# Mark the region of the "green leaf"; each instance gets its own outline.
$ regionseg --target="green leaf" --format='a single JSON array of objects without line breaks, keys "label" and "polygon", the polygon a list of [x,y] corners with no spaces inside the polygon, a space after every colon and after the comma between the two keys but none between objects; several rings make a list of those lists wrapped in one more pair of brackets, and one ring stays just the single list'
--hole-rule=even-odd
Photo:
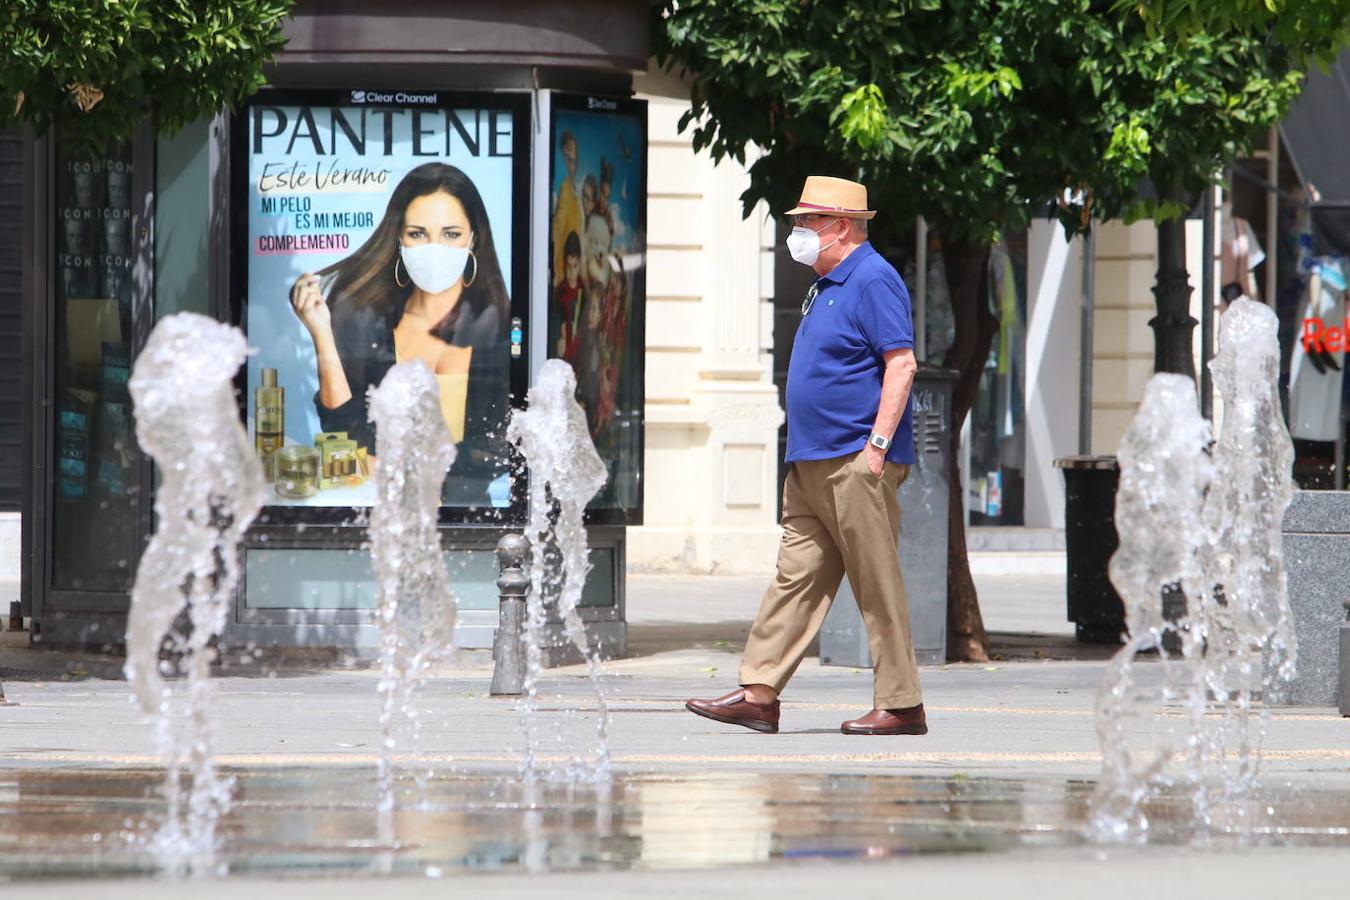
[{"label": "green leaf", "polygon": [[839,120],[840,132],[844,139],[854,143],[863,150],[869,150],[883,143],[888,133],[888,123],[885,100],[879,87],[874,84],[867,84],[845,95],[830,118],[832,124]]}]

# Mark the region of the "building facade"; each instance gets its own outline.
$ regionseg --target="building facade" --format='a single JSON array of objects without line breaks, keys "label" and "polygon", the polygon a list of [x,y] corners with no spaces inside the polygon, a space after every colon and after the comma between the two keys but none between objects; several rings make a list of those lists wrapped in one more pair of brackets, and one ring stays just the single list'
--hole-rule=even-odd
[{"label": "building facade", "polygon": [[740,196],[750,183],[746,170],[731,159],[715,165],[707,153],[694,154],[690,134],[678,131],[678,122],[689,107],[687,86],[662,74],[648,74],[635,85],[648,102],[651,169],[648,194],[650,275],[648,284],[646,446],[647,500],[643,526],[629,531],[628,564],[637,570],[713,573],[758,573],[771,569],[777,552],[778,433],[784,419],[773,377],[774,216],[763,204],[743,218]]}]

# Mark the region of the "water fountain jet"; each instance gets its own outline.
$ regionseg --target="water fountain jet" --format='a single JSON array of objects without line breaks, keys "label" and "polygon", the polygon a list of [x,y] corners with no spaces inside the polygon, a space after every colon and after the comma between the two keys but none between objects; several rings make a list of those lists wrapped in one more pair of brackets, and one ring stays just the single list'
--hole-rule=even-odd
[{"label": "water fountain jet", "polygon": [[[1102,839],[1142,838],[1149,825],[1140,805],[1158,787],[1178,783],[1190,792],[1198,834],[1202,839],[1210,818],[1210,775],[1219,776],[1219,797],[1231,803],[1251,792],[1259,769],[1264,717],[1253,723],[1251,712],[1273,680],[1293,677],[1296,649],[1282,558],[1281,521],[1292,498],[1292,443],[1283,420],[1277,391],[1279,370],[1278,319],[1269,307],[1245,299],[1234,302],[1223,318],[1219,353],[1210,364],[1223,406],[1223,428],[1217,443],[1196,410],[1194,382],[1185,376],[1158,374],[1148,384],[1140,411],[1121,443],[1116,518],[1120,547],[1110,562],[1110,577],[1126,606],[1130,638],[1111,662],[1098,697],[1097,720],[1103,751],[1103,767],[1089,832]],[[1181,705],[1180,727],[1164,728],[1164,738],[1143,753],[1130,750],[1133,722],[1154,717],[1168,705]],[[1162,649],[1169,634],[1179,642],[1179,661],[1162,652],[1160,682],[1146,686],[1136,677],[1135,658],[1142,650]],[[1185,611],[1170,621],[1164,616],[1164,595],[1182,597]],[[1185,761],[1179,772],[1171,772],[1176,757]]]},{"label": "water fountain jet", "polygon": [[534,548],[530,571],[531,583],[525,624],[526,662],[525,694],[521,703],[521,716],[527,744],[524,773],[527,784],[536,777],[538,677],[542,666],[542,643],[548,605],[556,604],[568,638],[584,657],[597,704],[597,747],[595,757],[587,772],[574,765],[569,777],[606,781],[611,775],[607,740],[608,716],[598,651],[590,642],[578,610],[589,564],[589,550],[584,518],[585,506],[604,485],[609,473],[591,438],[584,411],[575,399],[576,381],[571,365],[561,360],[545,361],[527,398],[528,410],[515,412],[506,432],[509,441],[519,447],[530,470],[527,533]]},{"label": "water fountain jet", "polygon": [[438,381],[420,360],[394,365],[379,386],[370,390],[370,417],[377,427],[377,455],[374,478],[378,498],[369,516],[372,565],[377,583],[381,670],[381,746],[378,767],[379,806],[384,811],[393,807],[392,755],[397,742],[394,732],[396,714],[410,728],[413,753],[418,751],[418,711],[413,701],[430,668],[452,650],[457,604],[451,589],[437,527],[442,483],[456,453],[440,411]]},{"label": "water fountain jet", "polygon": [[[155,496],[156,530],[140,560],[132,590],[126,638],[125,673],[140,709],[155,719],[158,751],[167,771],[165,789],[169,811],[152,845],[163,866],[171,871],[212,871],[218,818],[229,808],[231,784],[215,768],[212,745],[210,665],[215,655],[213,643],[223,631],[239,577],[239,542],[263,503],[266,487],[261,467],[240,418],[232,380],[248,354],[245,338],[238,329],[197,314],[182,313],[163,319],[150,335],[128,382],[134,403],[136,435],[141,447],[155,460],[162,479]],[[164,649],[179,656],[186,683],[183,691],[173,691],[163,676],[170,667],[159,660]],[[185,773],[191,779],[185,799],[182,782]]]}]

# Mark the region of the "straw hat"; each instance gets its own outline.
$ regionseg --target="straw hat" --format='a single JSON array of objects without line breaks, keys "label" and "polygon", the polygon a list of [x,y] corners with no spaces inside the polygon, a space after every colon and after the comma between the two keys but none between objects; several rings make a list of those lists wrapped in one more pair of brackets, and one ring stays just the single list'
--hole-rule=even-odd
[{"label": "straw hat", "polygon": [[867,209],[867,188],[862,184],[834,177],[813,175],[807,177],[797,206],[786,212],[786,216],[803,215],[833,215],[838,217],[871,220],[877,212]]}]

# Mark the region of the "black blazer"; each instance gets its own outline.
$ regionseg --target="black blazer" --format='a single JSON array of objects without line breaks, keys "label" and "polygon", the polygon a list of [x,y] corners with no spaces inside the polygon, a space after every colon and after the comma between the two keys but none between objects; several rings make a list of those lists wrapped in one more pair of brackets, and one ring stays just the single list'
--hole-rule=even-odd
[{"label": "black blazer", "polygon": [[[509,450],[505,438],[505,426],[509,405],[509,356],[507,338],[495,307],[488,307],[476,316],[462,315],[451,342],[454,346],[474,348],[468,374],[464,436],[450,475],[487,483],[509,467]],[[373,454],[378,454],[376,426],[368,417],[368,389],[378,385],[396,361],[393,333],[403,313],[353,307],[339,301],[332,310],[334,340],[353,396],[345,403],[331,410],[322,404],[316,392],[314,403],[324,432],[343,431]]]}]

